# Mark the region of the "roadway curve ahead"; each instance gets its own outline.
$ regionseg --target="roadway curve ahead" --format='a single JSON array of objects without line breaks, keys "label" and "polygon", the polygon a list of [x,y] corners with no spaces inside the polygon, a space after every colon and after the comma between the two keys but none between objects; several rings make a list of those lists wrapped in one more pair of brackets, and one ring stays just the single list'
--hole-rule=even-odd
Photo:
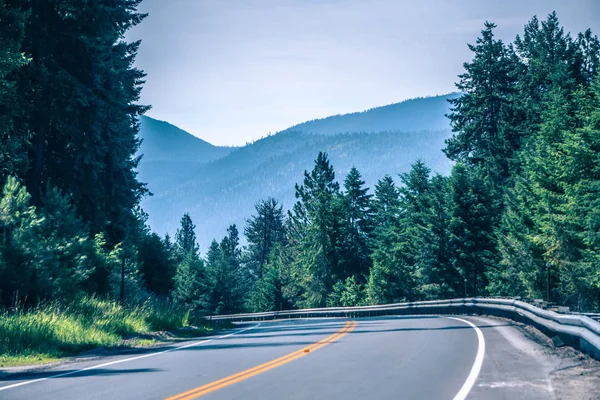
[{"label": "roadway curve ahead", "polygon": [[415,316],[370,318],[352,320],[332,319],[291,320],[247,325],[231,333],[163,350],[65,364],[47,370],[0,378],[0,398],[4,400],[15,399],[185,399],[200,398],[209,400],[232,399],[482,399],[552,399],[552,388],[548,379],[549,371],[538,351],[510,324],[495,320],[471,317],[455,319],[449,317]]}]

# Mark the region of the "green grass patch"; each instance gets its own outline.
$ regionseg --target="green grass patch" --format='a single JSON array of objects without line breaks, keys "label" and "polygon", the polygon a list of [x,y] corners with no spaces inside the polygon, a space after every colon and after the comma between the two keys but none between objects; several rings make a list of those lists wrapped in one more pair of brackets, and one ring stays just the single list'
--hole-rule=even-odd
[{"label": "green grass patch", "polygon": [[60,357],[72,355],[95,348],[137,347],[155,344],[159,341],[153,338],[136,338],[136,336],[158,331],[167,331],[178,335],[186,331],[185,337],[199,336],[210,332],[211,327],[190,327],[190,313],[188,309],[169,302],[151,301],[132,307],[125,307],[114,301],[103,300],[95,297],[85,297],[79,301],[65,306],[58,303],[46,304],[27,311],[20,310],[0,312],[0,364],[7,366],[35,364],[53,361]]},{"label": "green grass patch", "polygon": [[40,365],[58,361],[60,358],[45,354],[32,354],[30,355],[0,355],[0,368],[4,368],[17,366]]}]

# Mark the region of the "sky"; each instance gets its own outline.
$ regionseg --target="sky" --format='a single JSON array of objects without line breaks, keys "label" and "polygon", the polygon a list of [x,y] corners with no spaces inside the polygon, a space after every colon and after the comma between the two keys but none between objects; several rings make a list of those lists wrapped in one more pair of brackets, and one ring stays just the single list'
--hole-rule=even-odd
[{"label": "sky", "polygon": [[143,22],[128,33],[127,40],[143,40],[135,65],[148,74],[140,103],[152,105],[148,116],[169,122],[215,145],[242,145],[308,120],[367,109],[408,99],[452,92],[458,75],[463,72],[462,64],[473,57],[466,44],[475,42],[486,20],[497,24],[496,36],[507,42],[512,41],[534,14],[543,19],[555,9],[565,29],[573,34],[591,28],[595,34],[600,34],[600,0],[246,0],[143,0],[139,10],[150,14]]}]

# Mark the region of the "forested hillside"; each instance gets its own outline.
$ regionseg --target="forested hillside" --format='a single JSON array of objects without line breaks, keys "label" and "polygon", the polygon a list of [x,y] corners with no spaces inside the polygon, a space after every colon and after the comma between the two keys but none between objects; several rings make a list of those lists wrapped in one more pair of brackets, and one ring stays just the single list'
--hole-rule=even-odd
[{"label": "forested hillside", "polygon": [[425,130],[446,130],[449,122],[445,116],[451,109],[448,100],[456,98],[461,95],[457,93],[451,94],[424,98],[411,99],[398,103],[349,114],[331,116],[326,118],[309,121],[291,127],[287,131],[332,135],[340,133],[393,131],[406,132]]},{"label": "forested hillside", "polygon": [[[295,203],[287,214],[279,200],[264,197],[245,224],[246,248],[239,248],[240,235],[237,226],[231,225],[222,241],[210,244],[206,258],[207,266],[220,265],[222,280],[221,293],[204,292],[207,309],[221,314],[245,310],[259,311],[299,307],[340,306],[471,296],[518,296],[543,299],[580,310],[595,310],[600,306],[599,178],[600,152],[600,46],[597,38],[588,31],[573,37],[565,33],[553,13],[544,22],[533,18],[510,46],[494,38],[494,24],[488,23],[471,48],[473,54],[456,86],[463,95],[451,100],[450,122],[453,134],[445,141],[444,153],[455,162],[448,176],[433,173],[425,161],[414,161],[408,171],[399,175],[381,173],[374,187],[366,183],[360,168],[349,168],[337,143],[329,149],[324,135],[308,136],[333,155],[320,151],[302,177],[295,180]],[[374,151],[363,142],[359,156],[373,160],[385,151]],[[241,189],[231,183],[220,189],[232,195]],[[189,214],[184,215],[181,228],[193,226]],[[376,143],[379,136],[356,135],[358,141],[367,138]],[[242,176],[239,182],[252,181],[243,175],[243,168],[232,168]],[[380,141],[386,143],[400,135],[391,133]],[[265,169],[265,175],[293,167]],[[197,198],[207,186],[198,184]]]},{"label": "forested hillside", "polygon": [[[325,135],[295,131],[283,132],[239,149],[216,149],[161,123],[143,119],[149,162],[176,161],[198,163],[184,180],[168,179],[146,185],[137,175],[140,164],[140,117],[149,107],[138,104],[145,74],[133,66],[139,43],[125,43],[124,33],[145,18],[136,11],[141,0],[110,2],[0,2],[0,179],[3,183],[0,215],[0,354],[47,350],[49,345],[73,349],[117,341],[133,332],[179,327],[208,314],[304,307],[387,303],[396,301],[494,295],[542,298],[580,310],[598,310],[600,305],[600,42],[590,31],[575,35],[565,33],[554,13],[542,21],[534,17],[510,45],[494,38],[495,25],[488,22],[470,47],[474,58],[467,61],[456,85],[462,96],[450,98],[449,130],[378,131],[370,124],[367,132]],[[63,321],[66,331],[103,339],[87,341],[59,331],[56,321]],[[151,143],[166,129],[173,139]],[[41,304],[45,307],[28,314],[24,311]],[[171,161],[171,151],[186,155]],[[154,127],[162,132],[152,138]]]},{"label": "forested hillside", "polygon": [[[144,155],[138,167],[140,178],[148,184],[148,189],[155,195],[145,199],[142,204],[149,215],[149,224],[156,232],[174,234],[182,209],[199,222],[197,233],[203,252],[218,232],[224,232],[231,223],[242,225],[255,202],[264,197],[277,197],[287,210],[294,202],[294,190],[288,183],[301,179],[303,170],[310,168],[316,153],[326,150],[342,174],[355,165],[363,172],[367,184],[373,186],[382,174],[394,175],[407,171],[414,160],[423,159],[436,172],[448,175],[452,162],[443,154],[444,140],[450,137],[449,122],[445,115],[451,110],[447,99],[457,98],[457,94],[448,95],[408,100],[400,103],[356,113],[307,122],[262,139],[238,149],[212,147],[210,153],[205,149],[209,144],[198,150],[194,147],[183,150],[180,157],[176,151],[180,147],[168,143],[168,138],[174,133],[175,127],[148,119],[142,119],[141,137],[145,138],[139,152]],[[208,154],[215,155],[214,161],[204,165]],[[162,156],[156,161],[157,153]]]},{"label": "forested hillside", "polygon": [[[225,157],[190,171],[189,165],[161,163],[156,163],[161,169],[148,176],[148,188],[155,194],[142,202],[144,209],[149,215],[149,224],[156,232],[173,234],[177,228],[182,209],[189,213],[198,223],[197,234],[203,253],[217,233],[224,232],[231,223],[242,227],[245,219],[252,212],[254,204],[263,197],[274,197],[280,200],[286,209],[291,208],[295,200],[293,187],[289,183],[300,180],[305,169],[310,168],[315,155],[320,151],[327,151],[331,159],[343,175],[354,166],[361,169],[368,184],[373,185],[382,174],[394,175],[409,169],[412,162],[418,158],[425,160],[435,170],[441,173],[448,173],[452,164],[441,151],[451,132],[444,130],[439,131],[359,133],[325,136],[293,132],[285,132],[274,135],[233,151]],[[139,169],[144,178],[144,159]],[[171,178],[162,180],[166,176]]]}]

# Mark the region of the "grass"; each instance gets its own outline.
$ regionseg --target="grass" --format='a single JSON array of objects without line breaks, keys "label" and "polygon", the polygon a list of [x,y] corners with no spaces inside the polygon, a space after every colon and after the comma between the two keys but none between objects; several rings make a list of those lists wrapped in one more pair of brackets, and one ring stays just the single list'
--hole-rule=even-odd
[{"label": "grass", "polygon": [[55,362],[61,359],[47,355],[43,354],[38,354],[36,355],[0,355],[0,368],[9,367],[19,366],[40,365]]},{"label": "grass", "polygon": [[180,337],[198,336],[209,332],[214,328],[210,326],[190,327],[190,313],[188,309],[168,302],[150,301],[134,307],[125,307],[114,301],[103,300],[95,297],[86,297],[65,307],[55,302],[26,311],[0,312],[0,366],[29,365],[54,361],[58,358],[77,354],[87,350],[98,348],[136,347],[158,343],[157,339],[135,338],[137,336],[159,331],[169,331]]}]

